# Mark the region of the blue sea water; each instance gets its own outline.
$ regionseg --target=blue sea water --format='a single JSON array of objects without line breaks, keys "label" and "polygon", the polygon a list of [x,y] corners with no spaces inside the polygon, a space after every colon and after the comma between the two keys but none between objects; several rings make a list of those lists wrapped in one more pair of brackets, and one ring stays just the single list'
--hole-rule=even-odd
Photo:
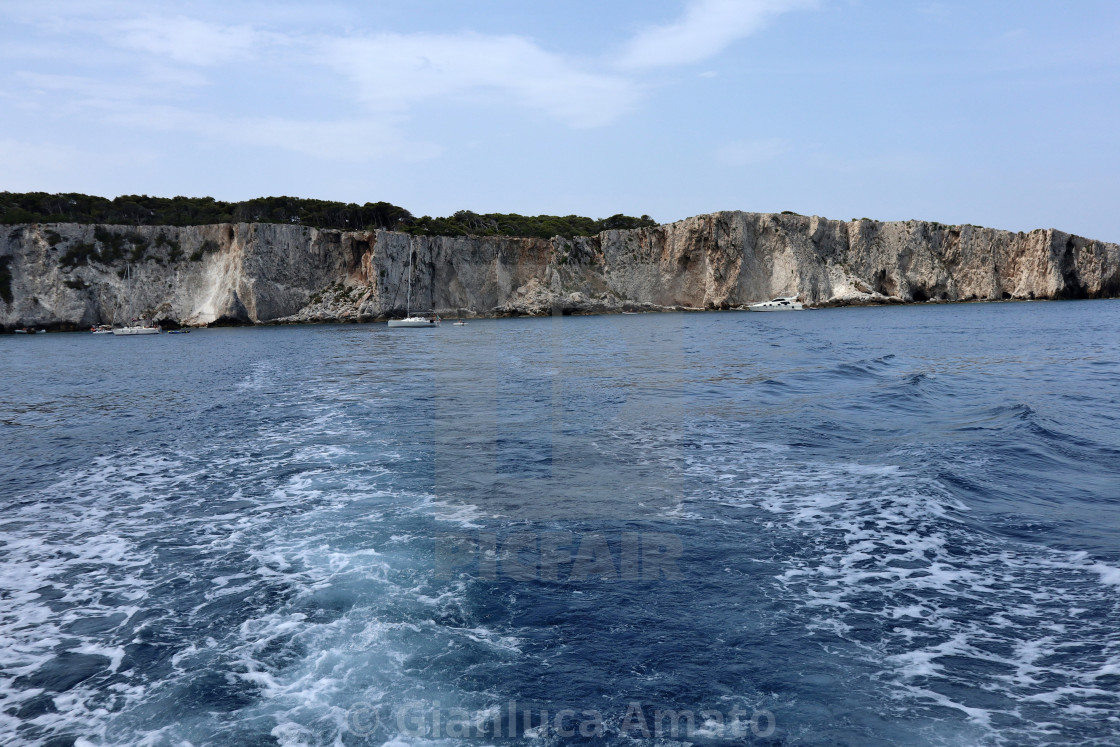
[{"label": "blue sea water", "polygon": [[0,742],[5,744],[158,745],[568,744],[969,745],[1120,745],[1120,301],[824,309],[797,314],[702,313],[492,320],[422,331],[373,325],[203,330],[188,335],[128,338],[67,334],[0,338]]}]

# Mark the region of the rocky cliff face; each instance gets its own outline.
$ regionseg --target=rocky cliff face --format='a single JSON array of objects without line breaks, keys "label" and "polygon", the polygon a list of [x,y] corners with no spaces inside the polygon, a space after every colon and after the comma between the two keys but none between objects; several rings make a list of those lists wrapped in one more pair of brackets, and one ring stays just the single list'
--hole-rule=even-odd
[{"label": "rocky cliff face", "polygon": [[569,313],[660,308],[730,308],[779,295],[797,295],[810,305],[863,303],[1107,297],[1120,295],[1120,246],[1044,229],[1025,233],[923,222],[836,221],[799,215],[722,212],[649,229],[605,232],[595,237],[550,240],[485,237],[416,237],[388,231],[346,232],[273,224],[229,224],[193,227],[133,227],[66,224],[8,226],[0,240],[0,327],[81,328],[140,315],[190,325],[384,319],[405,312],[410,252],[413,263],[411,309],[445,314],[496,315]]}]

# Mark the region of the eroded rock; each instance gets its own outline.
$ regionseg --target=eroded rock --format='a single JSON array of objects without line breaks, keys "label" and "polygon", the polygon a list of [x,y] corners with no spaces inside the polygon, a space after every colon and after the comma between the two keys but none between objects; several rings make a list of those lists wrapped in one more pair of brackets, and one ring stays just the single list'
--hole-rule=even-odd
[{"label": "eroded rock", "polygon": [[[186,325],[369,321],[404,315],[405,309],[451,316],[551,315],[643,310],[736,308],[777,295],[797,295],[810,306],[941,301],[1112,297],[1120,294],[1120,246],[1046,229],[1023,233],[923,222],[838,221],[797,215],[720,212],[647,229],[611,231],[585,238],[417,237],[390,231],[336,231],[277,224],[229,224],[187,227],[137,227],[64,224],[10,226],[0,239],[5,287],[0,295],[0,328],[35,326],[68,329],[121,320],[130,314]],[[408,302],[409,253],[413,262],[411,298]]]}]

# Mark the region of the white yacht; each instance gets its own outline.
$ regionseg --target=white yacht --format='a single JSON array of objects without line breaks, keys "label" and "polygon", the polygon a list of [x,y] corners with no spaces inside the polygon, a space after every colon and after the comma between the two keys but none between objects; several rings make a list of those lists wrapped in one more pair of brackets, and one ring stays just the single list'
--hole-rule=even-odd
[{"label": "white yacht", "polygon": [[778,297],[771,300],[749,305],[748,310],[753,311],[765,312],[774,311],[783,311],[804,310],[804,306],[795,295],[791,297]]},{"label": "white yacht", "polygon": [[127,326],[119,327],[113,329],[112,334],[118,336],[147,335],[159,334],[161,330],[159,326],[140,320],[135,320]]}]

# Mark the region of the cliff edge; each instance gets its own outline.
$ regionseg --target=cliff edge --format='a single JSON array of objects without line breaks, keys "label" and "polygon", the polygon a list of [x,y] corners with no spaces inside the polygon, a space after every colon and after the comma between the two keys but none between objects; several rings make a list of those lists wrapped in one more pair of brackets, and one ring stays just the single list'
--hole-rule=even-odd
[{"label": "cliff edge", "polygon": [[810,305],[1018,299],[1098,298],[1120,296],[1120,245],[1086,239],[1047,228],[1024,233],[923,222],[838,221],[790,214],[761,214],[734,211],[703,215],[652,228],[607,231],[583,238],[421,237],[390,231],[336,231],[267,222],[197,226],[111,226],[58,223],[8,226],[0,241],[0,328],[7,330],[25,326],[76,329],[142,315],[172,324],[208,325],[330,321],[371,321],[405,314],[410,252],[413,264],[411,309],[450,315],[502,316],[676,308],[705,309],[732,308],[779,295],[796,295]]}]

